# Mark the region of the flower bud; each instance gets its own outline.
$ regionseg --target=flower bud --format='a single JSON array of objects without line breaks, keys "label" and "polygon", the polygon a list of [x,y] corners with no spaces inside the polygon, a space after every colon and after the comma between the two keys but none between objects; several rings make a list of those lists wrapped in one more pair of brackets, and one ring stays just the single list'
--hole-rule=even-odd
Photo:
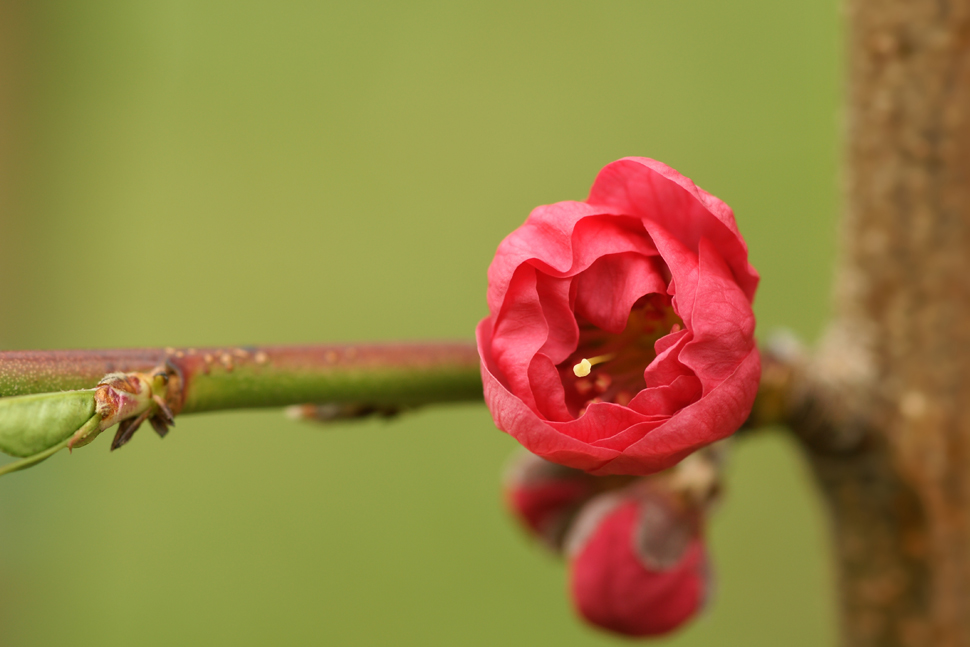
[{"label": "flower bud", "polygon": [[599,627],[629,636],[654,636],[670,632],[685,623],[703,608],[710,584],[708,560],[700,529],[699,516],[696,510],[686,507],[673,493],[654,484],[641,483],[624,491],[602,495],[587,503],[574,522],[566,542],[566,551],[571,560],[571,593],[578,612],[589,622]]},{"label": "flower bud", "polygon": [[564,537],[572,520],[583,503],[596,494],[596,479],[583,472],[552,463],[527,452],[522,452],[511,464],[505,477],[504,492],[507,505],[528,531],[555,552],[561,551]]}]

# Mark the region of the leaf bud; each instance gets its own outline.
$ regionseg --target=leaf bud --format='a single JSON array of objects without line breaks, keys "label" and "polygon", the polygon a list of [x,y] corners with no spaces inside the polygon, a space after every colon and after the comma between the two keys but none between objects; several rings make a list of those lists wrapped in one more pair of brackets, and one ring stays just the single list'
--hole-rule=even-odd
[{"label": "leaf bud", "polygon": [[66,440],[95,415],[95,392],[91,389],[0,398],[0,450],[9,455],[19,457],[29,457],[49,449]]}]

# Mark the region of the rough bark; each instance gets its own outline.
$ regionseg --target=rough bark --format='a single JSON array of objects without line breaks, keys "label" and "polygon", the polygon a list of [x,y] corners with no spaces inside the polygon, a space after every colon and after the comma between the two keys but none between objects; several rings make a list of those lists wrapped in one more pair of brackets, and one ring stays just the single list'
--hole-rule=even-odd
[{"label": "rough bark", "polygon": [[970,645],[970,0],[847,0],[848,73],[846,151],[846,209],[836,290],[836,318],[819,351],[799,375],[792,424],[804,440],[831,514],[840,576],[843,617],[843,644],[852,646],[927,645]]}]

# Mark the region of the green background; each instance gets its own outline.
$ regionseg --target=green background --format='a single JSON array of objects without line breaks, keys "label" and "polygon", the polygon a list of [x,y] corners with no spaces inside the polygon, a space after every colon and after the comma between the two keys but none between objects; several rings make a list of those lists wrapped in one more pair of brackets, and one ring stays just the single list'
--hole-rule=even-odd
[{"label": "green background", "polygon": [[[666,161],[733,206],[763,280],[756,304],[760,336],[783,325],[812,340],[826,319],[838,197],[839,22],[835,2],[680,0],[409,2],[5,2],[2,6],[3,195],[0,219],[0,346],[7,349],[468,338],[485,308],[485,272],[496,244],[538,204],[584,197],[599,167],[624,155],[644,155]],[[292,423],[274,411],[185,417],[163,442],[146,430],[113,455],[104,441],[0,481],[0,642],[3,646],[227,644],[610,645],[618,641],[586,628],[569,610],[563,566],[526,540],[500,507],[498,478],[515,442],[495,430],[483,405],[431,409],[390,423],[368,422],[325,429]],[[824,517],[804,464],[787,436],[768,432],[737,444],[731,464],[728,496],[709,529],[717,576],[714,604],[702,618],[661,645],[819,645],[834,641],[834,613]]]}]

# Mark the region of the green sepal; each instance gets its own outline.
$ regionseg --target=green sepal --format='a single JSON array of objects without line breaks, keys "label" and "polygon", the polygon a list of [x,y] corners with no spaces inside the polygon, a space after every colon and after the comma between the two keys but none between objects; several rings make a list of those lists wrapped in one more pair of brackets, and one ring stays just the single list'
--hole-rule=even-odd
[{"label": "green sepal", "polygon": [[78,391],[71,391],[0,398],[0,450],[12,456],[33,458],[68,441],[74,433],[87,424],[95,414],[95,389]]}]

